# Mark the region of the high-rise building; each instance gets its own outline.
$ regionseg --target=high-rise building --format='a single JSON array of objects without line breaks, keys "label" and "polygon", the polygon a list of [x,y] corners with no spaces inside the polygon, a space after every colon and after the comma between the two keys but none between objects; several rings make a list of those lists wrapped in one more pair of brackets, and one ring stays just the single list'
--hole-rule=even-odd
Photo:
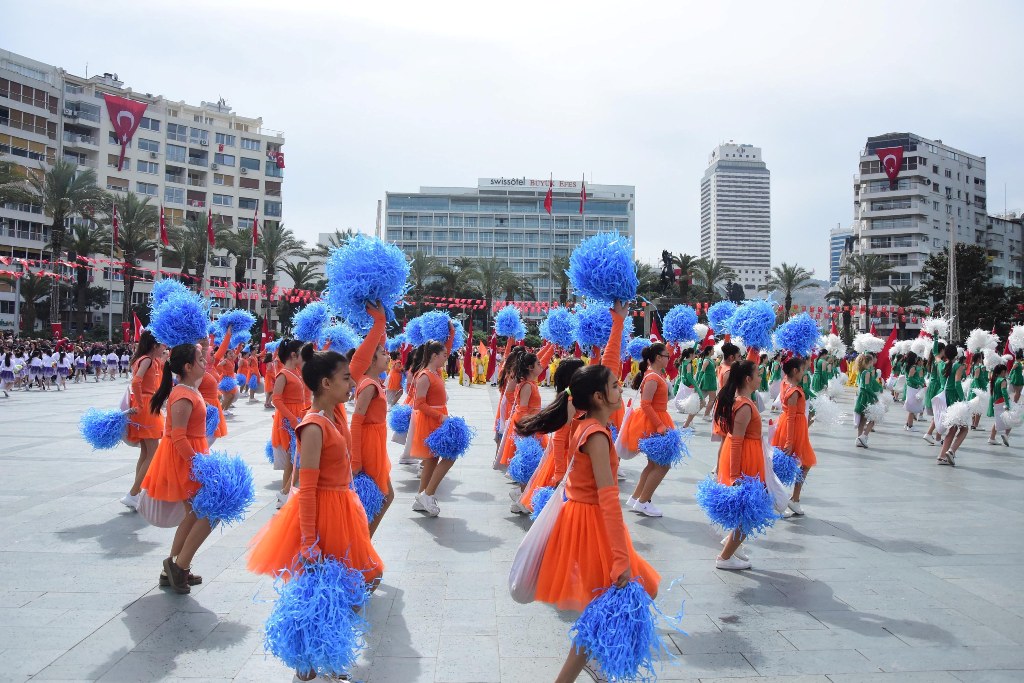
[{"label": "high-rise building", "polygon": [[[250,227],[255,215],[262,224],[282,220],[283,133],[265,128],[261,119],[239,115],[223,100],[195,105],[129,89],[114,73],[82,77],[13,53],[0,53],[0,152],[29,172],[48,167],[58,158],[96,172],[98,185],[118,197],[132,191],[156,207],[164,206],[167,227],[173,229],[191,219],[204,226],[210,211],[216,225],[229,228]],[[38,206],[8,207],[0,207],[0,253],[18,258],[49,259],[49,221]],[[103,101],[107,93],[147,103],[145,112],[118,171],[119,147]],[[124,302],[123,276],[117,267],[105,266],[90,273],[91,285],[111,290],[109,306],[90,311],[85,327],[106,326],[110,315],[116,328],[121,321]],[[145,304],[153,276],[145,273],[157,268],[178,273],[183,265],[172,253],[144,252],[137,265],[144,270],[132,293],[131,307]],[[222,249],[213,249],[205,277],[234,282],[234,258]],[[13,327],[13,295],[0,284],[0,326]],[[246,258],[245,282],[261,284],[264,270],[259,259]],[[234,306],[232,287],[211,290],[219,306]],[[81,331],[73,329],[66,301],[59,317],[76,337]],[[260,300],[254,307],[265,314],[272,312],[271,302]],[[68,220],[68,227],[88,219],[76,216]]]},{"label": "high-rise building", "polygon": [[842,268],[844,255],[852,251],[854,239],[854,231],[853,227],[843,227],[838,225],[830,231],[829,284],[833,286],[837,284],[840,278],[840,273]]},{"label": "high-rise building", "polygon": [[554,301],[559,298],[559,288],[546,273],[545,264],[557,257],[567,257],[580,241],[597,233],[615,230],[632,240],[635,233],[634,186],[587,184],[584,214],[580,214],[581,180],[553,180],[552,214],[543,207],[550,180],[520,177],[480,178],[476,187],[421,187],[418,193],[387,192],[385,202],[385,238],[410,255],[419,252],[436,258],[446,265],[460,258],[496,258],[508,263],[512,271],[531,283],[535,300]]},{"label": "high-rise building", "polygon": [[701,181],[701,257],[720,259],[737,273],[737,281],[750,297],[766,281],[770,270],[771,254],[770,173],[762,159],[760,147],[730,142],[717,146],[710,154],[708,167]]}]

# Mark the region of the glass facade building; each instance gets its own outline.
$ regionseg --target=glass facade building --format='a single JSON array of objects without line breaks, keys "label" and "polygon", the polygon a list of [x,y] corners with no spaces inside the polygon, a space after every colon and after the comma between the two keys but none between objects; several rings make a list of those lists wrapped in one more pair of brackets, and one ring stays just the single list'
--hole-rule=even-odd
[{"label": "glass facade building", "polygon": [[829,273],[829,281],[830,285],[835,286],[839,282],[841,269],[843,264],[843,257],[845,253],[853,252],[854,231],[853,227],[842,228],[840,225],[830,231],[830,250]]},{"label": "glass facade building", "polygon": [[415,193],[387,192],[385,203],[384,237],[410,255],[420,252],[434,257],[447,266],[457,259],[497,258],[508,263],[511,270],[531,282],[537,300],[553,301],[558,299],[558,288],[545,273],[544,263],[558,257],[567,257],[580,241],[597,233],[615,230],[633,240],[635,233],[635,190],[633,186],[587,184],[585,210],[580,215],[581,181],[553,180],[551,216],[545,211],[544,202],[549,180],[521,178],[480,178],[476,188],[422,187]]}]

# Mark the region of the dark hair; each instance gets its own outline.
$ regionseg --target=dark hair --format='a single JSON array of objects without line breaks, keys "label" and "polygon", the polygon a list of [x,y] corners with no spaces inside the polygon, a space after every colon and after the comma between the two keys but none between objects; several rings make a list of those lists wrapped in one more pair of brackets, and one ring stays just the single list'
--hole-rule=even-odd
[{"label": "dark hair", "polygon": [[277,354],[278,358],[282,363],[286,362],[288,358],[294,354],[299,354],[303,346],[304,342],[296,339],[286,339],[281,342],[277,349]]},{"label": "dark hair", "polygon": [[700,351],[699,356],[702,359],[706,358],[710,354],[713,352],[713,346],[706,346]]},{"label": "dark hair", "polygon": [[520,383],[525,380],[529,373],[530,368],[537,363],[538,359],[535,353],[522,353],[517,357],[513,371],[515,380]]},{"label": "dark hair", "polygon": [[1007,367],[1004,361],[1002,362],[992,370],[990,374],[989,389],[990,394],[994,393],[994,385],[997,378],[1007,372]]},{"label": "dark hair", "polygon": [[733,423],[733,408],[739,389],[746,380],[754,375],[756,367],[751,361],[743,360],[737,362],[732,365],[724,386],[719,391],[714,411],[714,422],[727,434],[731,432]]},{"label": "dark hair", "polygon": [[681,351],[680,361],[690,358],[694,353],[694,347],[689,347]]},{"label": "dark hair", "polygon": [[431,359],[436,355],[441,354],[447,358],[447,354],[445,354],[446,346],[440,342],[435,340],[431,340],[422,345],[422,356],[420,366],[417,370],[426,369]]},{"label": "dark hair", "polygon": [[919,360],[920,360],[916,353],[911,351],[907,353],[904,359],[908,369],[908,371],[910,367],[916,366]]},{"label": "dark hair", "polygon": [[131,360],[132,363],[144,356],[149,354],[159,344],[151,331],[147,329],[142,331],[142,333],[135,353]]},{"label": "dark hair", "polygon": [[400,352],[396,351],[393,351],[389,353],[391,360],[398,360],[400,357]]},{"label": "dark hair", "polygon": [[784,362],[782,368],[783,372],[787,377],[794,371],[803,366],[805,359],[797,356],[792,356]]},{"label": "dark hair", "polygon": [[515,346],[510,351],[507,357],[505,358],[496,382],[499,391],[503,391],[510,374],[513,372],[519,355],[525,353],[525,348],[521,346]]},{"label": "dark hair", "polygon": [[416,346],[408,356],[408,362],[406,366],[406,370],[413,374],[418,371],[423,355],[423,346]]},{"label": "dark hair", "polygon": [[195,363],[199,352],[196,344],[181,344],[172,348],[168,361],[163,366],[161,381],[158,388],[151,398],[150,407],[151,414],[159,414],[172,389],[172,373],[182,377],[184,373],[184,369],[186,365]]},{"label": "dark hair", "polygon": [[578,370],[584,367],[582,359],[570,358],[559,363],[552,378],[553,383],[557,394],[564,391],[569,385],[573,374]]},{"label": "dark hair", "polygon": [[300,355],[303,361],[302,376],[304,382],[314,395],[318,395],[320,391],[320,385],[323,379],[331,376],[340,365],[349,363],[347,358],[341,354],[331,350],[323,351],[317,351],[312,343],[305,343],[300,350]]},{"label": "dark hair", "polygon": [[732,356],[735,356],[739,354],[739,347],[734,344],[730,342],[724,342],[721,348],[723,360]]},{"label": "dark hair", "polygon": [[956,346],[952,344],[947,344],[942,350],[942,356],[946,361],[946,365],[944,369],[944,376],[948,379],[951,375],[953,365],[958,355]]},{"label": "dark hair", "polygon": [[263,362],[266,364],[273,362],[273,352],[268,352],[263,355],[265,356],[264,357]]},{"label": "dark hair", "polygon": [[666,350],[665,344],[658,342],[650,345],[644,348],[641,355],[642,359],[639,365],[638,371],[634,377],[631,385],[634,390],[638,390],[642,383],[645,373],[656,358]]},{"label": "dark hair", "polygon": [[[611,371],[603,365],[588,365],[573,372],[569,381],[569,391],[571,392],[573,405],[578,409],[588,412],[592,409],[591,399],[594,393],[604,393],[608,382],[612,377]],[[569,394],[561,390],[552,402],[538,413],[516,422],[516,431],[520,434],[526,436],[538,433],[548,433],[556,431],[565,425],[569,419],[568,410]]]}]

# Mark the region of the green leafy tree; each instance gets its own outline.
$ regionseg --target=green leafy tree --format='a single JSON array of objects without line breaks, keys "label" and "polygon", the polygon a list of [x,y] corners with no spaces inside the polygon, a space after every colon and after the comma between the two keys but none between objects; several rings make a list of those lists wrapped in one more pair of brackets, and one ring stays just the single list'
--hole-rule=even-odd
[{"label": "green leafy tree", "polygon": [[305,254],[304,244],[294,236],[293,232],[278,221],[264,221],[260,230],[259,239],[255,249],[255,255],[263,260],[265,271],[264,283],[267,311],[271,309],[269,299],[273,290],[277,272],[287,264],[289,258]]},{"label": "green leafy tree", "polygon": [[515,300],[518,296],[523,300],[536,298],[532,283],[525,276],[520,276],[509,270],[503,277],[501,283],[501,289],[504,291],[506,300]]},{"label": "green leafy tree", "polygon": [[[74,304],[74,328],[79,334],[83,334],[87,311],[92,307],[89,300],[90,294],[90,276],[93,271],[78,261],[77,256],[87,257],[92,254],[105,252],[110,243],[110,232],[103,227],[90,221],[75,224],[72,228],[67,240],[68,260],[79,265],[75,270],[75,284],[71,291]],[[106,290],[99,288],[103,293],[106,300]]]},{"label": "green leafy tree", "polygon": [[[978,327],[989,329],[995,324],[1000,324],[1014,316],[1017,311],[1006,306],[1015,288],[1006,289],[1001,286],[992,284],[989,269],[990,261],[983,247],[961,243],[957,244],[956,264],[961,335],[966,336],[971,329]],[[945,312],[946,285],[948,266],[948,247],[932,254],[926,260],[922,274],[922,289],[934,302],[938,311]]]},{"label": "green leafy tree", "polygon": [[46,320],[48,316],[48,308],[51,291],[50,278],[41,277],[30,272],[25,272],[20,279],[21,310],[22,334],[34,337],[36,322],[40,319]]},{"label": "green leafy tree", "polygon": [[334,249],[344,245],[349,239],[360,233],[353,228],[348,228],[343,231],[336,228],[333,234],[328,237],[327,244],[317,244],[311,253],[313,257],[320,260],[326,260]]},{"label": "green leafy tree", "polygon": [[[312,262],[287,262],[280,270],[292,280],[292,288],[296,289],[321,291],[326,288],[326,283],[320,275],[318,268]],[[280,296],[278,303],[278,313],[283,331],[290,331],[292,318],[299,308],[298,304],[293,304],[284,296]]]},{"label": "green leafy tree", "polygon": [[438,296],[447,297],[457,297],[463,295],[472,282],[472,272],[456,267],[437,264],[430,274],[435,278],[430,289]]},{"label": "green leafy tree", "polygon": [[[150,204],[150,196],[142,197],[132,192],[128,192],[122,197],[111,197],[112,204],[116,205],[119,221],[118,239],[115,246],[120,253],[123,264],[122,268],[124,295],[122,306],[122,321],[128,320],[135,283],[136,265],[143,254],[154,252],[158,245],[154,239],[158,230],[159,216],[157,207]],[[112,215],[111,202],[106,202],[105,216],[100,220],[101,225],[110,230],[112,225]]]},{"label": "green leafy tree", "polygon": [[893,266],[882,256],[875,254],[852,254],[847,257],[847,261],[841,270],[841,274],[857,282],[865,300],[865,304],[870,308],[872,301],[871,297],[874,285],[884,279],[887,286],[889,276],[894,273]]},{"label": "green leafy tree", "polygon": [[787,319],[792,309],[793,292],[814,286],[810,281],[813,273],[800,266],[788,264],[784,262],[779,266],[773,267],[765,284],[757,289],[766,292],[780,291],[783,296],[784,308],[782,312],[782,320]]},{"label": "green leafy tree", "polygon": [[0,154],[0,205],[8,202],[29,203],[39,200],[30,190],[27,181],[27,177],[20,166],[10,161],[3,160]]},{"label": "green leafy tree", "polygon": [[[906,285],[898,287],[890,286],[889,288],[891,292],[889,299],[891,304],[899,308],[908,309],[912,307],[927,305],[928,301],[927,297],[919,289]],[[897,313],[897,322],[899,339],[904,339],[906,336],[906,322],[903,318],[910,313],[906,312],[903,316]]]},{"label": "green leafy tree", "polygon": [[559,256],[552,259],[541,262],[541,271],[543,275],[551,280],[552,284],[558,288],[559,303],[563,306],[567,303],[570,285],[570,280],[567,271],[569,267],[569,257],[563,256]]},{"label": "green leafy tree", "polygon": [[706,301],[715,302],[722,298],[721,290],[728,281],[736,277],[735,271],[720,259],[706,258],[701,258],[694,265],[693,273],[696,281],[701,290],[702,296]]},{"label": "green leafy tree", "polygon": [[418,251],[410,256],[410,271],[409,278],[411,286],[411,294],[415,296],[419,302],[426,293],[427,285],[433,274],[440,264],[439,260],[420,251]]},{"label": "green leafy tree", "polygon": [[[205,219],[201,221],[193,218],[187,218],[182,225],[173,227],[167,232],[170,244],[165,253],[180,264],[180,272],[186,276],[194,274],[195,289],[200,289],[209,263],[207,256],[208,235]],[[225,239],[231,230],[215,218],[212,227],[216,244]],[[190,280],[185,278],[186,283]]]},{"label": "green leafy tree", "polygon": [[660,271],[648,264],[635,259],[634,264],[638,280],[638,284],[637,293],[639,297],[652,301],[661,295]]},{"label": "green leafy tree", "polygon": [[235,229],[228,229],[217,239],[217,245],[226,250],[233,260],[233,274],[235,283],[243,283],[246,278],[247,265],[253,250],[251,227],[242,227]]},{"label": "green leafy tree", "polygon": [[691,281],[694,280],[697,263],[700,259],[694,256],[683,253],[673,255],[672,260],[674,266],[681,272],[676,276],[680,299],[684,302],[687,301],[690,295]]},{"label": "green leafy tree", "polygon": [[507,263],[492,257],[490,258],[477,260],[474,270],[474,281],[486,303],[484,320],[486,329],[490,328],[490,316],[493,302],[502,291],[505,279],[513,274]]},{"label": "green leafy tree", "polygon": [[852,343],[852,314],[850,309],[862,295],[859,289],[847,281],[840,280],[839,284],[832,290],[827,293],[825,298],[830,301],[838,301],[842,308],[842,335],[844,342],[848,345]]}]

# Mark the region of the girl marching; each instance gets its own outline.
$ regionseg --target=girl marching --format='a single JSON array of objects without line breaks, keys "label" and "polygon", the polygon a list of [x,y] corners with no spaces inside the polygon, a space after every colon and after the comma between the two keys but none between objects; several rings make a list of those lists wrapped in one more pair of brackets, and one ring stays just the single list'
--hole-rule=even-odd
[{"label": "girl marching", "polygon": [[440,458],[432,452],[425,442],[427,436],[439,427],[448,414],[447,403],[447,394],[441,372],[451,352],[451,346],[454,340],[454,328],[450,327],[447,344],[432,340],[423,345],[422,368],[417,374],[414,384],[415,396],[409,436],[409,453],[412,458],[420,460],[423,464],[420,474],[419,488],[412,510],[425,512],[433,518],[441,513],[436,500],[437,488],[456,461],[452,459]]},{"label": "girl marching", "polygon": [[1010,428],[1006,425],[1004,416],[1010,405],[1010,396],[1008,388],[1006,365],[1001,362],[992,369],[990,383],[990,396],[987,416],[995,418],[988,440],[988,445],[996,445],[996,438],[998,434],[1004,446],[1009,446],[1009,438]]},{"label": "girl marching", "polygon": [[914,423],[918,415],[924,411],[924,396],[926,385],[925,381],[927,373],[924,360],[911,350],[905,357],[906,383],[904,406],[907,413],[907,417],[904,429],[909,432],[914,431]]},{"label": "girl marching", "polygon": [[211,358],[209,354],[210,340],[208,336],[203,338],[200,343],[207,360],[204,375],[199,386],[200,393],[208,406],[214,406],[218,408],[218,424],[212,436],[208,435],[210,446],[217,439],[226,436],[228,432],[224,412],[220,407],[218,384],[221,379],[218,368],[228,349],[232,332],[230,328],[225,331],[224,337]]},{"label": "girl marching", "polygon": [[866,413],[868,407],[878,402],[880,393],[884,389],[874,369],[875,361],[874,355],[870,353],[862,353],[855,362],[858,392],[854,409],[857,432],[856,447],[868,448],[868,438],[875,424]]},{"label": "girl marching", "polygon": [[132,375],[130,390],[129,407],[134,410],[127,432],[127,441],[139,444],[140,452],[136,467],[135,478],[129,492],[121,498],[121,503],[133,510],[137,509],[144,478],[147,473],[164,433],[164,420],[157,410],[155,414],[150,409],[154,396],[160,388],[164,372],[164,351],[166,347],[157,341],[151,331],[144,330],[131,363]]},{"label": "girl marching", "polygon": [[[950,342],[943,350],[944,365],[943,372],[945,408],[943,413],[947,413],[953,406],[966,400],[962,384],[966,373],[963,363],[959,359],[957,347]],[[953,425],[945,429],[945,434],[937,460],[937,465],[944,465],[955,466],[955,458],[956,452],[966,437],[969,430],[966,426],[958,425]]]},{"label": "girl marching", "polygon": [[293,433],[311,404],[311,395],[302,378],[302,358],[299,354],[304,342],[296,340],[283,340],[280,345],[277,352],[281,367],[275,380],[272,402],[276,409],[274,414],[271,441],[274,453],[274,469],[282,470],[281,488],[276,494],[278,510],[287,502],[291,488],[294,454],[292,450]]},{"label": "girl marching", "polygon": [[[668,399],[668,384],[665,374],[670,355],[665,345],[659,342],[650,345],[643,350],[639,371],[633,381],[632,388],[640,393],[641,403],[640,410],[632,413],[622,428],[622,442],[630,451],[638,452],[640,439],[653,434],[662,434],[676,426],[667,411]],[[632,494],[627,500],[626,506],[647,517],[662,517],[662,512],[652,503],[652,497],[671,467],[656,462],[648,456],[648,461],[639,478]]]},{"label": "girl marching", "polygon": [[787,454],[799,459],[803,476],[797,478],[788,508],[796,515],[804,515],[800,501],[803,484],[810,469],[818,462],[809,437],[806,398],[802,383],[809,361],[798,357],[791,357],[781,365],[785,378],[781,390],[781,403],[783,407],[772,441],[772,445],[780,448]]}]

